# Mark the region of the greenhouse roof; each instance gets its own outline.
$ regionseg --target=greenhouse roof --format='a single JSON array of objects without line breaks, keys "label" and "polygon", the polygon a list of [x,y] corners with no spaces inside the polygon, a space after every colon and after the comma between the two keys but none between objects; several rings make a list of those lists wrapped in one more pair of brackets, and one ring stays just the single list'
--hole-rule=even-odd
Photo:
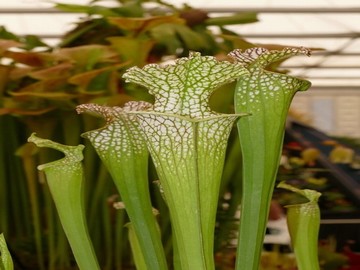
[{"label": "greenhouse roof", "polygon": [[[284,63],[283,68],[291,70],[291,74],[307,78],[311,80],[315,89],[360,89],[360,0],[308,0],[302,1],[272,0],[259,0],[255,1],[247,0],[238,1],[234,0],[223,1],[207,0],[188,1],[170,0],[166,1],[175,4],[187,3],[192,6],[209,11],[210,16],[217,16],[236,12],[253,11],[258,13],[259,22],[228,27],[253,43],[266,44],[279,44],[293,46],[300,46],[324,49],[320,51],[315,51],[310,58],[301,56],[292,58]],[[13,0],[0,2],[0,25],[4,25],[8,30],[20,35],[33,34],[43,37],[55,44],[57,39],[65,32],[71,29],[81,14],[67,14],[52,9],[52,5],[45,1],[27,0]],[[71,3],[86,4],[90,1],[80,0],[64,0],[60,3]]]}]

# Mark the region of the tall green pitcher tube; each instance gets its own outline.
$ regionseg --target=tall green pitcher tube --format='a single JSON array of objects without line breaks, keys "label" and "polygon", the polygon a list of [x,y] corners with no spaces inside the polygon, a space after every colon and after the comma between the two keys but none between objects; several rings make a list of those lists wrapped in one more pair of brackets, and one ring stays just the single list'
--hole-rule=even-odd
[{"label": "tall green pitcher tube", "polygon": [[[78,113],[89,113],[101,115],[106,121],[106,125],[100,129],[89,131],[83,134],[83,137],[89,139],[111,175],[120,195],[131,222],[132,231],[136,236],[145,264],[148,269],[161,270],[167,270],[167,264],[156,219],[153,214],[149,188],[148,175],[148,162],[149,154],[136,118],[127,112],[140,110],[144,110],[151,107],[151,104],[144,102],[137,102],[133,101],[125,104],[123,108],[102,106],[95,104],[84,104],[77,106]],[[135,257],[140,254],[134,254]]]},{"label": "tall green pitcher tube", "polygon": [[318,254],[318,237],[320,225],[320,209],[317,202],[322,193],[312,190],[306,189],[300,190],[283,182],[278,185],[279,188],[283,188],[299,194],[307,198],[308,202],[286,206],[287,208],[287,222],[293,250],[295,254],[298,270],[319,270],[320,268]]},{"label": "tall green pitcher tube", "polygon": [[219,189],[226,147],[229,134],[236,119],[243,114],[233,115],[220,114],[212,111],[208,103],[210,97],[217,87],[234,80],[246,71],[241,64],[236,64],[225,61],[221,62],[210,56],[202,56],[198,53],[191,53],[189,57],[178,59],[173,65],[161,66],[153,64],[140,69],[136,67],[130,69],[123,75],[128,82],[133,82],[149,88],[149,93],[155,96],[154,108],[141,112],[134,112],[138,119],[151,155],[158,173],[166,202],[170,211],[171,220],[176,241],[176,248],[182,270],[211,270],[215,268],[213,254],[214,231]]},{"label": "tall green pitcher tube", "polygon": [[82,152],[84,145],[72,146],[62,145],[46,139],[39,138],[32,134],[27,141],[35,143],[38,147],[46,147],[55,149],[64,153],[65,157],[59,160],[44,164],[38,166],[38,169],[44,171],[46,176],[48,186],[55,204],[61,223],[68,240],[76,261],[81,270],[98,270],[100,269],[90,238],[86,221],[84,203],[84,182],[83,171],[81,162],[83,158]]},{"label": "tall green pitcher tube", "polygon": [[253,48],[245,51],[235,50],[229,54],[235,61],[244,65],[248,72],[238,78],[235,93],[235,112],[246,112],[252,115],[240,119],[237,124],[243,157],[243,181],[240,222],[236,266],[236,270],[257,270],[259,266],[260,255],[268,217],[269,208],[279,164],[282,148],[286,117],[293,97],[297,91],[304,91],[310,87],[310,82],[283,74],[272,72],[265,69],[272,63],[299,54],[309,54],[309,50],[302,48],[287,48],[281,51],[269,51],[263,48]]}]

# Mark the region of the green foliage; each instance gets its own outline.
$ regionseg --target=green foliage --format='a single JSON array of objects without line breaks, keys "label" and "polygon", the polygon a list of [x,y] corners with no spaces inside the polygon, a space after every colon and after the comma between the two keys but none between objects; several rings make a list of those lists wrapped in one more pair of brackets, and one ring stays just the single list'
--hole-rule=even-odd
[{"label": "green foliage", "polygon": [[[215,269],[214,252],[214,236],[218,201],[227,145],[233,125],[240,116],[248,116],[238,124],[243,157],[243,171],[241,212],[236,269],[258,269],[260,265],[260,255],[272,191],[278,166],[284,131],[284,123],[291,99],[297,90],[307,90],[309,82],[288,76],[263,70],[270,62],[308,50],[291,48],[272,52],[260,47],[241,52],[237,50],[230,53],[236,62],[219,61],[214,57],[193,52],[169,65],[164,66],[153,64],[128,69],[123,76],[127,81],[145,86],[154,97],[154,104],[143,102],[128,102],[123,108],[102,106],[94,104],[84,104],[77,107],[78,112],[102,114],[106,121],[105,127],[87,132],[83,136],[89,139],[113,178],[131,221],[129,238],[137,269],[168,269],[158,229],[153,213],[148,184],[148,150],[158,175],[162,195],[169,209],[174,249],[174,267],[182,269]],[[74,244],[85,243],[87,238],[77,241],[70,220],[76,219],[68,213],[68,200],[75,202],[79,207],[77,216],[82,217],[84,212],[81,208],[81,190],[75,188],[64,190],[65,186],[56,188],[52,185],[64,178],[78,186],[83,177],[79,162],[83,157],[69,152],[77,147],[65,148],[61,145],[32,136],[29,140],[40,146],[49,146],[65,152],[65,159],[39,166],[40,169],[52,168],[46,171],[49,185],[66,234],[80,268],[87,269],[94,266],[81,266],[82,247]],[[235,95],[235,108],[238,114],[224,114],[213,111],[209,105],[210,96],[218,87],[238,79]],[[304,221],[312,233],[307,241],[299,241],[295,251],[300,258],[299,265],[305,267],[308,254],[303,253],[309,243],[313,247],[317,238],[318,227]],[[298,238],[297,216],[295,211],[292,237]],[[143,21],[136,21],[133,25],[137,28],[146,26]],[[311,248],[309,252],[314,260],[318,257],[315,249]],[[249,115],[238,112],[244,108],[253,113]],[[255,193],[262,195],[254,200]],[[84,220],[78,220],[78,224],[84,224]]]},{"label": "green foliage", "polygon": [[242,51],[236,50],[230,53],[235,60],[245,66],[248,72],[241,76],[237,83],[235,93],[235,112],[247,112],[252,115],[243,119],[237,123],[243,159],[243,175],[241,209],[236,269],[258,269],[269,210],[270,203],[274,187],[282,149],[286,117],[292,99],[297,91],[304,91],[310,87],[310,82],[282,74],[267,71],[266,67],[273,62],[301,53],[310,54],[307,49],[288,48],[281,51],[276,50],[270,51],[263,48],[255,48]]},{"label": "green foliage", "polygon": [[82,152],[84,145],[72,146],[66,146],[55,143],[49,140],[39,138],[32,134],[29,138],[29,142],[32,142],[39,147],[49,147],[65,153],[65,157],[59,160],[44,164],[39,165],[38,169],[45,172],[48,186],[55,204],[62,226],[72,249],[76,261],[80,269],[96,270],[100,269],[88,232],[88,228],[86,222],[84,204],[84,180],[82,166],[81,162],[83,158]]},{"label": "green foliage", "polygon": [[302,204],[289,205],[287,213],[287,221],[292,244],[297,261],[298,270],[319,270],[320,268],[318,256],[318,235],[320,224],[320,210],[317,202],[321,194],[317,191],[305,189],[304,190],[300,190],[285,183],[281,182],[278,187],[290,190],[303,196],[309,201]]},{"label": "green foliage", "polygon": [[125,104],[124,108],[99,106],[95,104],[84,104],[77,107],[77,112],[97,113],[101,115],[105,118],[107,123],[105,127],[84,133],[83,136],[89,139],[103,162],[111,174],[118,191],[125,206],[131,222],[130,230],[131,240],[136,242],[137,251],[141,251],[144,263],[152,269],[167,269],[165,254],[162,248],[161,238],[153,212],[149,189],[148,176],[148,151],[140,130],[139,125],[134,119],[130,112],[147,109],[152,105],[145,102],[129,102]]},{"label": "green foliage", "polygon": [[227,115],[214,112],[209,107],[209,97],[216,88],[235,79],[245,71],[242,66],[224,61],[219,63],[214,57],[202,56],[198,53],[193,53],[187,58],[182,58],[176,61],[174,65],[170,65],[163,67],[156,65],[148,65],[142,69],[135,67],[128,70],[124,75],[128,82],[134,82],[145,86],[149,89],[149,93],[155,96],[154,106],[152,110],[136,113],[142,129],[160,179],[161,187],[170,212],[174,235],[176,235],[176,244],[179,251],[179,258],[182,269],[214,269],[213,250],[215,220],[222,169],[224,161],[227,140],[235,120],[241,115]]},{"label": "green foliage", "polygon": [[[237,14],[227,17],[211,17],[205,12],[187,7],[177,8],[161,1],[151,1],[155,8],[145,9],[146,1],[119,1],[116,7],[103,7],[95,0],[88,5],[57,4],[57,8],[70,12],[82,12],[88,15],[71,31],[65,34],[57,48],[51,48],[35,37],[18,37],[1,28],[0,54],[0,102],[1,154],[3,168],[0,172],[0,214],[13,213],[0,218],[0,229],[17,242],[28,246],[34,256],[26,262],[38,269],[70,269],[74,264],[65,236],[76,239],[69,230],[60,209],[63,230],[55,210],[56,205],[71,207],[63,194],[53,201],[51,196],[62,190],[53,186],[35,171],[36,165],[59,159],[59,154],[45,150],[37,151],[33,145],[26,143],[26,139],[33,131],[43,137],[69,145],[84,144],[83,174],[87,181],[68,193],[72,195],[78,190],[78,223],[87,223],[90,237],[95,251],[88,251],[92,258],[84,269],[95,267],[95,252],[101,269],[123,269],[134,265],[129,259],[128,237],[122,226],[130,220],[132,228],[129,236],[134,250],[141,250],[142,254],[134,258],[135,265],[143,265],[142,259],[153,269],[165,269],[165,260],[174,255],[174,266],[183,269],[213,269],[214,232],[219,198],[230,189],[234,195],[230,209],[224,214],[231,217],[238,206],[241,195],[241,157],[237,138],[231,134],[233,123],[241,116],[254,112],[252,107],[237,108],[237,114],[233,114],[233,83],[238,77],[264,80],[262,76],[256,77],[258,70],[275,70],[284,59],[293,55],[286,53],[263,62],[271,54],[264,53],[258,64],[230,63],[225,53],[235,48],[250,48],[255,46],[225,28],[227,25],[256,22],[257,18],[253,13]],[[117,108],[136,99],[154,103],[153,107],[136,111]],[[139,157],[135,151],[131,162],[125,150],[129,145],[136,148],[137,144],[147,144],[153,163],[147,164],[148,153],[144,149]],[[114,193],[125,203],[126,212],[113,210]],[[151,203],[160,210],[159,222],[161,233],[151,210]],[[105,119],[106,125],[99,129],[102,123],[87,114],[101,114]],[[182,58],[169,66],[149,64]],[[149,182],[160,179],[160,191],[152,188]],[[148,174],[147,165],[151,171],[155,165],[156,173]],[[75,115],[75,107],[86,114]],[[219,249],[224,240],[216,239]],[[142,136],[133,135],[141,129]],[[287,109],[282,108],[280,113],[285,114]],[[90,141],[79,138],[86,131],[84,137]],[[220,235],[226,238],[226,229]],[[276,74],[265,71],[262,75]],[[142,225],[141,217],[148,222]],[[57,177],[65,173],[59,170]],[[219,34],[212,31],[216,26]],[[120,132],[128,138],[119,136]],[[200,53],[188,53],[195,50]]]},{"label": "green foliage", "polygon": [[0,269],[3,270],[13,270],[14,268],[11,256],[7,247],[5,239],[3,234],[0,234]]}]

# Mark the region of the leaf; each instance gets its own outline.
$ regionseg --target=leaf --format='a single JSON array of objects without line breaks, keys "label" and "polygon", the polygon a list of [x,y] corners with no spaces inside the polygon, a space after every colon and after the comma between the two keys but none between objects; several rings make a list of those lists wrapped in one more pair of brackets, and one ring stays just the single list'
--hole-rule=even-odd
[{"label": "leaf", "polygon": [[10,70],[11,72],[12,67],[7,66],[3,65],[0,65],[0,97],[2,97],[4,92],[5,92],[6,86],[9,80]]},{"label": "leaf", "polygon": [[[35,67],[23,66],[19,66],[13,67],[7,66],[11,71],[9,77],[9,79],[14,81],[19,80],[19,82],[27,77],[29,73],[33,72],[36,68]],[[17,85],[16,87],[18,87]],[[8,85],[9,87],[9,84]],[[11,90],[11,87],[10,88]]]},{"label": "leaf", "polygon": [[115,25],[121,29],[124,30],[134,32],[136,36],[137,35],[142,34],[159,25],[161,25],[165,23],[180,24],[185,24],[185,21],[177,16],[173,15],[168,15],[170,16],[154,16],[147,18],[132,18],[118,17],[108,18],[109,23]]},{"label": "leaf", "polygon": [[125,225],[128,229],[128,236],[133,256],[136,269],[140,270],[143,269],[148,269],[146,262],[143,255],[142,249],[141,249],[139,241],[134,229],[134,227],[131,222]]},{"label": "leaf", "polygon": [[[110,107],[93,104],[83,104],[77,106],[77,113],[89,113],[99,115],[104,117],[106,122],[106,126],[98,130],[90,131],[83,134],[83,136],[91,141],[98,152],[100,157],[104,159],[105,163],[117,161],[130,155],[139,155],[138,159],[147,155],[147,149],[144,143],[137,123],[132,115],[127,115],[128,110],[129,111],[147,110],[152,105],[146,102],[145,102],[129,102],[123,108],[117,107]],[[113,147],[117,150],[116,152],[112,151]],[[121,164],[118,165],[120,168]]]},{"label": "leaf", "polygon": [[60,100],[65,100],[72,99],[78,96],[79,95],[65,93],[63,92],[10,92],[11,95],[15,97],[39,97],[47,99]]},{"label": "leaf", "polygon": [[53,62],[54,61],[58,60],[58,57],[54,54],[42,52],[23,52],[7,51],[4,53],[4,57],[9,58],[19,63],[34,67],[42,67],[47,65]]},{"label": "leaf", "polygon": [[48,147],[62,152],[66,156],[59,160],[44,164],[38,166],[38,170],[44,171],[46,176],[48,186],[53,199],[63,228],[68,240],[76,261],[80,269],[96,270],[100,269],[90,238],[87,226],[84,205],[84,182],[82,164],[83,156],[82,152],[84,147],[83,145],[71,146],[62,145],[48,140],[37,137],[33,133],[27,140],[33,143],[40,147]]},{"label": "leaf", "polygon": [[14,41],[18,41],[19,43],[20,39],[17,35],[16,35],[8,31],[7,30],[4,26],[0,26],[0,39],[3,40]]},{"label": "leaf", "polygon": [[318,200],[321,195],[322,194],[314,190],[305,189],[303,190],[298,189],[283,182],[278,185],[279,188],[283,188],[294,192],[303,196],[309,201],[307,203],[291,205],[286,206],[288,210],[287,213],[287,221],[293,249],[296,257],[298,269],[301,270],[320,270],[318,255],[318,236],[320,225],[320,210],[318,204]]},{"label": "leaf", "polygon": [[0,269],[3,270],[13,270],[14,268],[13,262],[11,256],[11,255],[7,247],[5,239],[3,234],[0,234]]},{"label": "leaf", "polygon": [[32,35],[25,35],[22,39],[23,42],[25,46],[24,45],[24,49],[29,50],[33,50],[34,48],[43,47],[49,47],[49,45],[48,45],[41,40],[38,36]]},{"label": "leaf", "polygon": [[165,23],[155,27],[150,30],[150,34],[156,41],[162,45],[167,47],[169,54],[178,54],[177,49],[181,49],[185,48],[186,51],[191,50],[203,50],[209,48],[209,43],[204,35],[193,30],[186,25],[170,23]]},{"label": "leaf", "polygon": [[150,36],[156,41],[157,45],[165,46],[166,48],[167,53],[171,55],[175,55],[177,50],[178,49],[182,47],[181,41],[179,39],[173,26],[175,26],[173,24],[165,23],[152,28],[149,32]]},{"label": "leaf", "polygon": [[[21,47],[23,44],[14,40],[4,39],[0,39],[0,56],[3,56],[4,52],[8,50],[9,48],[16,47]],[[0,28],[1,30],[1,26]]]},{"label": "leaf", "polygon": [[116,13],[110,8],[102,6],[92,5],[87,5],[67,4],[57,3],[54,8],[64,11],[69,12],[82,13],[86,13],[90,15],[115,16],[119,15]]},{"label": "leaf", "polygon": [[352,149],[341,145],[336,145],[331,151],[329,154],[329,158],[331,162],[335,163],[346,164],[351,164],[354,159],[355,153],[356,152]]},{"label": "leaf", "polygon": [[70,4],[56,3],[54,7],[57,9],[68,12],[83,13],[89,13],[90,7],[87,5],[82,5]]},{"label": "leaf", "polygon": [[[248,69],[255,71],[256,68],[264,68],[273,62],[277,61],[301,54],[305,55],[310,56],[310,50],[303,47],[297,48],[295,47],[285,48],[281,51],[274,50],[270,51],[265,48],[256,47],[256,48],[249,49],[242,52],[240,50],[236,50],[232,51],[229,55],[235,59],[236,61],[244,64],[248,66]],[[308,83],[305,85],[309,86]]]},{"label": "leaf", "polygon": [[121,7],[108,7],[96,5],[83,5],[67,4],[57,3],[55,6],[57,9],[68,12],[82,13],[86,13],[90,15],[100,15],[105,17],[122,15],[124,16],[141,17],[143,12],[141,5],[136,1],[129,1],[128,3],[124,3]]},{"label": "leaf", "polygon": [[[218,193],[227,141],[228,136],[238,115],[225,115],[196,119],[155,112],[149,113],[144,112],[136,114],[140,122],[164,191],[164,195],[172,216],[172,222],[177,238],[177,242],[181,251],[181,261],[184,269],[212,269],[213,242]],[[189,268],[185,268],[188,263]]]},{"label": "leaf", "polygon": [[69,48],[65,48],[59,49],[55,54],[59,56],[67,59],[74,62],[75,66],[82,70],[92,70],[96,64],[103,62],[107,62],[116,60],[118,56],[117,53],[108,46],[100,45],[83,45],[85,46],[80,46]]},{"label": "leaf", "polygon": [[120,15],[119,14],[115,12],[113,8],[105,7],[106,6],[93,5],[89,5],[91,6],[87,6],[87,10],[86,13],[88,13],[90,15],[99,15],[105,17],[116,16]]},{"label": "leaf", "polygon": [[117,75],[117,70],[129,64],[125,62],[120,64],[113,65],[98,69],[78,74],[69,78],[68,81],[69,83],[77,85],[84,91],[89,90],[87,91],[100,90],[109,90],[110,93],[116,93],[117,91],[118,80],[117,79],[118,73]]},{"label": "leaf", "polygon": [[202,56],[198,53],[193,52],[186,58],[181,58],[176,61],[174,65],[168,65],[163,67],[155,64],[148,65],[141,69],[137,67],[130,68],[123,76],[127,82],[133,82],[148,88],[150,94],[155,96],[154,112],[167,113],[182,116],[187,116],[190,118],[205,118],[216,114],[211,111],[208,102],[211,95],[217,88],[236,79],[237,77],[247,73],[241,64],[233,64],[229,62],[218,62],[214,57],[208,56]]},{"label": "leaf", "polygon": [[258,47],[256,45],[233,33],[224,33],[224,31],[222,31],[223,33],[218,36],[224,39],[224,40],[232,43],[232,48],[245,49],[249,49],[254,47]]},{"label": "leaf", "polygon": [[146,63],[149,56],[150,52],[154,45],[154,41],[146,38],[119,37],[110,37],[106,39],[110,42],[112,47],[117,51],[122,61],[129,61],[133,65],[137,65],[142,66]]},{"label": "leaf", "polygon": [[300,154],[305,163],[310,166],[314,166],[316,161],[319,157],[321,153],[319,149],[311,147],[309,147],[302,151]]},{"label": "leaf", "polygon": [[111,10],[117,14],[117,16],[130,17],[145,17],[146,10],[143,8],[142,3],[143,2],[137,1],[127,1],[122,3],[121,7],[115,7]]},{"label": "leaf", "polygon": [[55,107],[50,107],[42,109],[30,109],[14,108],[2,107],[4,108],[0,108],[0,115],[12,114],[15,115],[41,115],[56,109]]},{"label": "leaf", "polygon": [[84,21],[77,23],[75,28],[69,32],[65,34],[59,44],[59,47],[63,48],[68,47],[72,47],[81,45],[85,45],[84,39],[86,41],[86,45],[91,44],[97,43],[102,44],[103,42],[103,35],[108,36],[108,32],[102,32],[100,37],[98,29],[102,28],[106,25],[104,19],[100,18],[95,18],[91,20]]},{"label": "leaf", "polygon": [[73,68],[73,64],[72,64],[68,62],[64,62],[66,63],[61,63],[57,65],[51,66],[50,68],[46,68],[29,72],[28,71],[28,76],[29,76],[35,79],[42,80],[64,78],[68,77],[71,73],[71,71]]},{"label": "leaf", "polygon": [[54,95],[73,96],[70,94],[62,91],[64,86],[66,83],[66,78],[52,78],[54,79],[49,79],[41,81],[36,82],[15,91],[17,92],[13,91],[8,92],[13,96],[39,96],[43,95],[45,96],[50,95],[48,96]]},{"label": "leaf", "polygon": [[206,49],[210,46],[209,45],[203,37],[202,35],[194,31],[188,27],[184,25],[175,25],[173,26],[176,32],[184,43],[186,49],[191,50],[202,50]]},{"label": "leaf", "polygon": [[145,262],[149,269],[167,269],[166,260],[155,218],[153,215],[148,183],[148,152],[138,123],[133,115],[127,113],[131,111],[146,110],[152,105],[145,102],[130,102],[125,104],[124,108],[116,107],[109,107],[92,104],[84,104],[77,106],[77,113],[85,113],[99,114],[105,118],[106,124],[103,128],[84,133],[83,137],[89,139],[101,159],[109,171],[119,192],[124,203],[133,228],[136,234],[137,241]]},{"label": "leaf", "polygon": [[237,123],[243,158],[243,187],[236,267],[237,270],[258,269],[269,209],[270,204],[280,159],[282,148],[286,116],[292,99],[297,91],[304,91],[310,87],[310,82],[282,74],[266,71],[267,66],[274,62],[299,54],[310,54],[306,48],[287,48],[281,51],[269,51],[264,48],[252,48],[244,51],[236,50],[229,54],[237,63],[242,63],[249,72],[239,77],[235,92],[235,112],[247,112],[252,115],[242,119]]},{"label": "leaf", "polygon": [[133,101],[134,99],[133,97],[127,94],[121,93],[117,93],[116,95],[106,96],[96,97],[90,101],[93,103],[102,105],[113,106],[119,106],[121,107],[125,105],[125,103],[130,102],[128,101]]},{"label": "leaf", "polygon": [[159,177],[164,196],[170,210],[173,229],[176,236],[176,248],[179,252],[179,259],[182,269],[214,269],[213,251],[215,220],[220,183],[228,136],[236,119],[243,114],[231,115],[221,114],[211,111],[208,102],[210,97],[217,87],[235,80],[239,75],[247,72],[242,65],[217,61],[214,57],[204,56],[194,52],[187,58],[178,59],[173,65],[162,66],[154,64],[147,65],[141,69],[137,67],[131,68],[123,75],[127,82],[133,82],[148,88],[150,94],[154,95],[155,101],[153,109],[141,112],[134,112],[139,122]]},{"label": "leaf", "polygon": [[237,13],[233,15],[229,16],[217,17],[209,18],[205,20],[205,24],[208,25],[226,26],[227,25],[242,24],[253,23],[258,21],[257,16],[257,14],[253,12],[248,12],[246,13]]}]

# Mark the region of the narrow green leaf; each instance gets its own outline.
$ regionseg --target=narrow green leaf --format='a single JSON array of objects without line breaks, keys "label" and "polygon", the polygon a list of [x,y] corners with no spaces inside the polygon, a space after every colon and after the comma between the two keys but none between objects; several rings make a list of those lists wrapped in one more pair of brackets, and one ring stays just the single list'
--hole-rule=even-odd
[{"label": "narrow green leaf", "polygon": [[198,53],[191,53],[189,57],[177,60],[174,65],[162,66],[151,64],[141,69],[134,66],[123,75],[128,82],[134,82],[148,88],[150,93],[155,96],[154,109],[135,113],[138,118],[160,179],[166,201],[169,206],[172,224],[175,236],[181,269],[214,269],[213,250],[215,219],[220,182],[228,136],[236,119],[243,114],[232,115],[220,114],[212,111],[208,103],[211,95],[217,87],[235,80],[238,76],[247,72],[241,65],[227,62],[218,62],[214,57],[202,56]]},{"label": "narrow green leaf", "polygon": [[318,236],[320,224],[320,210],[318,204],[318,198],[322,195],[319,192],[307,189],[301,190],[282,182],[278,186],[279,188],[283,188],[294,192],[306,197],[309,201],[305,203],[285,206],[288,208],[287,215],[287,221],[293,249],[296,257],[298,269],[301,270],[320,270],[318,255]]},{"label": "narrow green leaf", "polygon": [[153,28],[163,24],[185,24],[184,20],[175,15],[165,15],[163,16],[155,16],[140,18],[117,17],[108,18],[109,23],[113,24],[123,30],[131,31],[137,36],[146,32],[147,32]]},{"label": "narrow green leaf", "polygon": [[98,64],[112,61],[118,57],[117,53],[111,48],[107,46],[95,44],[89,44],[91,45],[86,45],[67,48],[61,48],[56,52],[55,56],[61,59],[65,59],[69,61],[74,64],[74,68],[79,71],[90,71],[95,69]]},{"label": "narrow green leaf", "polygon": [[132,224],[130,223],[129,223],[125,225],[128,229],[129,240],[132,252],[134,258],[134,262],[137,270],[147,270],[148,268],[145,259],[144,259],[141,247],[135,231]]},{"label": "narrow green leaf", "polygon": [[176,32],[173,26],[175,25],[169,23],[165,23],[160,25],[159,25],[151,29],[150,29],[149,33],[154,40],[160,45],[166,47],[167,51],[168,54],[172,55],[176,55],[176,50],[182,46],[178,36],[177,37]]},{"label": "narrow green leaf", "polygon": [[32,78],[39,80],[55,79],[59,78],[64,77],[68,78],[69,77],[71,73],[71,69],[73,68],[73,64],[68,62],[64,62],[57,65],[54,65],[48,68],[44,68],[39,70],[29,71],[26,72],[26,75]]},{"label": "narrow green leaf", "polygon": [[121,6],[117,7],[106,7],[98,5],[93,4],[97,1],[93,1],[88,5],[78,5],[74,4],[56,3],[55,8],[64,11],[69,12],[82,13],[86,13],[89,15],[100,15],[105,17],[110,16],[119,16],[119,15],[127,17],[142,17],[144,11],[142,7],[138,1],[126,1],[126,3],[121,3]]},{"label": "narrow green leaf", "polygon": [[0,269],[3,270],[12,270],[14,269],[13,262],[11,256],[11,255],[7,247],[5,239],[3,234],[0,234]]},{"label": "narrow green leaf", "polygon": [[[8,31],[4,26],[0,26],[0,39],[1,37],[2,41],[7,40],[7,41],[11,40],[20,42],[20,38],[16,35],[15,34]],[[16,42],[12,43],[15,44],[16,44]]]},{"label": "narrow green leaf", "polygon": [[183,42],[185,47],[189,50],[195,50],[208,49],[209,45],[207,41],[204,37],[203,35],[194,31],[190,28],[188,26],[182,25],[175,25],[174,23],[173,27],[177,34]]},{"label": "narrow green leaf", "polygon": [[146,63],[151,50],[154,45],[154,41],[147,38],[138,38],[117,36],[115,37],[110,37],[106,39],[111,43],[111,47],[115,49],[118,53],[121,59],[122,60],[131,62],[131,64],[136,65],[142,66]]},{"label": "narrow green leaf", "polygon": [[112,11],[112,9],[107,7],[92,5],[83,5],[69,4],[65,4],[57,3],[55,7],[56,8],[63,11],[70,12],[82,13],[86,13],[90,15],[101,15],[106,17],[107,16],[117,16],[118,14]]},{"label": "narrow green leaf", "polygon": [[256,22],[258,21],[257,16],[257,14],[253,12],[249,12],[247,13],[238,13],[231,16],[224,16],[209,18],[205,20],[205,24],[208,25],[214,25],[221,26],[237,24],[243,24]]},{"label": "narrow green leaf", "polygon": [[144,110],[152,106],[145,102],[127,102],[123,108],[117,107],[109,107],[92,104],[84,104],[77,107],[79,113],[85,112],[99,114],[105,118],[106,122],[106,126],[100,129],[87,132],[82,135],[89,139],[103,162],[111,174],[123,201],[135,232],[146,264],[151,269],[167,269],[166,259],[162,246],[160,234],[157,228],[157,223],[153,215],[148,183],[148,151],[137,122],[134,115],[128,115],[128,112],[139,110]]},{"label": "narrow green leaf", "polygon": [[81,162],[83,158],[82,152],[84,145],[72,146],[65,146],[45,139],[39,138],[32,134],[27,141],[35,143],[38,147],[46,147],[55,149],[64,153],[65,157],[59,160],[44,164],[38,166],[38,169],[44,171],[46,176],[50,192],[52,196],[64,230],[67,237],[77,263],[81,270],[96,270],[100,269],[88,232],[85,215],[84,204],[84,186],[83,171]]},{"label": "narrow green leaf", "polygon": [[36,250],[37,259],[40,270],[45,270],[44,250],[44,246],[42,233],[41,218],[40,203],[39,196],[40,198],[38,183],[36,168],[36,165],[34,157],[35,151],[35,145],[27,143],[18,148],[15,153],[19,157],[21,158],[22,164],[22,169],[24,173],[24,178],[26,181],[27,187],[28,201],[30,208],[31,218],[31,222]]},{"label": "narrow green leaf", "polygon": [[[27,65],[31,67],[42,67],[49,64],[53,61],[58,59],[56,55],[53,55],[47,52],[36,52],[32,51],[28,52],[22,51],[16,51],[8,50],[4,52],[4,56],[11,59],[15,61],[19,64],[19,63]],[[8,43],[6,44],[5,42],[5,45],[9,45]]]},{"label": "narrow green leaf", "polygon": [[[62,48],[67,47],[74,46],[74,44],[82,44],[84,43],[78,40],[83,40],[83,36],[85,36],[90,32],[97,32],[96,30],[97,28],[102,27],[105,23],[103,18],[99,18],[97,19],[95,18],[90,21],[86,21],[78,24],[78,26],[73,30],[65,34],[62,38],[62,39],[58,45],[58,47]],[[87,39],[88,43],[93,42],[99,40],[98,35],[99,37],[98,33],[97,33],[96,38],[92,36],[90,36],[90,42],[88,37]]]},{"label": "narrow green leaf", "polygon": [[89,7],[88,5],[84,5],[68,4],[56,3],[55,8],[64,11],[69,12],[84,13],[88,13],[89,11]]},{"label": "narrow green leaf", "polygon": [[25,35],[23,38],[24,45],[25,43],[24,49],[28,50],[32,50],[38,47],[49,47],[49,45],[48,45],[41,40],[38,36],[34,35]]},{"label": "narrow green leaf", "polygon": [[309,50],[302,48],[286,48],[281,51],[269,51],[263,48],[252,48],[244,51],[236,50],[230,53],[234,60],[243,64],[249,72],[239,77],[235,92],[235,112],[247,112],[252,115],[242,119],[237,123],[243,158],[243,185],[238,247],[237,253],[236,270],[258,269],[269,209],[270,202],[273,191],[281,154],[286,117],[292,98],[298,90],[305,90],[310,87],[310,82],[282,74],[266,71],[266,67],[273,62],[299,54],[309,54]]}]

